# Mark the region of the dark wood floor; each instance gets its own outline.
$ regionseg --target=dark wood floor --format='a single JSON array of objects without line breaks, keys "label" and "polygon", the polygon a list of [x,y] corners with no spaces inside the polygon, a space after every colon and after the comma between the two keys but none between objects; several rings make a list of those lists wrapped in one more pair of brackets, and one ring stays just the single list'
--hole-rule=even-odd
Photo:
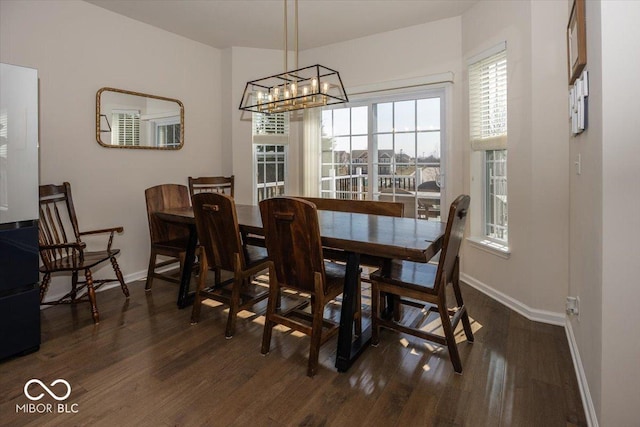
[{"label": "dark wood floor", "polygon": [[[225,313],[222,307],[203,308],[200,324],[190,326],[190,309],[176,309],[176,287],[157,280],[152,293],[145,294],[141,281],[130,285],[131,297],[127,302],[118,288],[97,294],[102,323],[93,326],[88,305],[52,307],[42,312],[42,346],[39,352],[0,363],[0,425],[193,426],[367,425],[372,426],[415,425],[462,426],[554,426],[587,425],[564,331],[559,327],[531,322],[466,285],[462,290],[473,320],[476,342],[470,345],[460,336],[459,347],[464,367],[463,375],[455,375],[444,348],[385,330],[378,348],[368,348],[348,373],[339,374],[334,368],[336,338],[322,347],[319,373],[312,379],[305,376],[309,339],[289,332],[274,332],[270,355],[260,355],[263,318],[258,314],[245,312],[232,339],[224,339]],[[77,413],[16,414],[16,406],[29,403],[22,390],[26,382],[35,377],[48,384],[58,378],[67,379],[73,390],[66,402],[68,410],[77,409]],[[58,404],[47,394],[39,403],[47,403]],[[32,395],[43,391],[32,385]],[[60,391],[65,387],[58,385],[51,389]]]}]

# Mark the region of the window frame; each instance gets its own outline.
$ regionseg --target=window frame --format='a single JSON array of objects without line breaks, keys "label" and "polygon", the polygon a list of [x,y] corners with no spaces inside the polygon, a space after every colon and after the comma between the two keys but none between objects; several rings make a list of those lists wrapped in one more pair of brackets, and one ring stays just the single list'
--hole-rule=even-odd
[{"label": "window frame", "polygon": [[[290,119],[289,113],[276,113],[268,115],[263,113],[253,113],[252,116],[252,184],[253,192],[252,199],[256,205],[260,200],[260,189],[268,187],[266,182],[259,184],[259,166],[258,151],[260,146],[270,146],[283,147],[283,159],[282,164],[284,165],[283,190],[283,194],[287,194],[289,183],[289,153]],[[278,164],[277,160],[274,164]]]},{"label": "window frame", "polygon": [[[176,148],[180,146],[181,141],[180,140],[181,132],[180,125],[181,127],[181,122],[179,117],[170,117],[172,118],[158,119],[152,121],[154,139],[156,147],[171,148]],[[162,143],[159,141],[160,135],[160,128],[168,128],[172,126],[174,130],[174,137],[177,129],[177,141],[172,143]]]},{"label": "window frame", "polygon": [[[450,94],[446,86],[402,89],[385,93],[368,94],[363,96],[351,96],[352,101],[345,105],[338,105],[325,108],[323,111],[349,108],[351,109],[366,106],[368,118],[367,141],[367,152],[374,155],[368,155],[366,166],[370,172],[368,190],[365,194],[366,199],[375,199],[381,195],[377,185],[378,167],[386,163],[377,160],[376,154],[378,149],[376,139],[379,134],[387,134],[392,135],[392,140],[396,140],[398,135],[409,134],[414,135],[414,143],[416,148],[419,140],[419,135],[435,132],[439,132],[440,171],[439,175],[440,187],[440,205],[445,207],[446,194],[447,145],[448,141],[447,125],[448,117],[447,111]],[[394,104],[405,101],[414,101],[414,128],[410,131],[397,131],[393,129],[389,132],[382,132],[375,129],[375,124],[378,105],[388,103]],[[426,99],[438,99],[440,115],[439,129],[435,130],[425,129],[418,129],[418,101]],[[414,216],[418,216],[418,197],[417,193],[411,197],[396,194],[394,186],[391,196],[398,201],[410,198],[415,201],[415,209]],[[417,154],[412,163],[408,164],[409,167],[418,167],[420,164]],[[396,164],[395,152],[389,164],[393,170]],[[329,191],[320,187],[318,191],[321,198]],[[320,155],[320,171],[329,164],[322,161],[322,155]],[[360,134],[352,134],[352,125],[350,117],[350,132],[348,137],[363,136]],[[356,163],[350,157],[349,164],[352,168]],[[392,112],[392,119],[395,120],[395,114]],[[319,178],[323,179],[322,171]]]},{"label": "window frame", "polygon": [[[471,148],[471,184],[472,204],[479,208],[471,215],[471,235],[468,239],[471,243],[480,248],[506,258],[510,255],[509,239],[508,204],[508,149],[507,145],[508,135],[508,54],[506,42],[503,42],[481,53],[470,58],[467,62],[468,83],[469,137]],[[494,107],[498,115],[504,114],[504,118],[497,119],[503,126],[502,132],[498,133],[490,132],[483,133],[481,117],[479,112],[474,112],[474,107],[482,108],[481,102],[473,102],[472,93],[481,94],[480,87],[472,87],[476,77],[472,75],[478,65],[487,66],[495,66],[504,60],[504,71],[500,73],[496,72],[498,83],[504,83],[504,87],[494,86],[495,93],[501,92],[499,98],[493,101],[499,106]],[[504,194],[506,202],[504,238],[497,237],[495,232],[490,232],[490,227],[502,226],[493,222],[489,217],[489,209],[497,205],[490,205],[491,189],[488,175],[490,162],[496,164],[495,160],[489,160],[487,152],[504,152],[504,188]]]}]

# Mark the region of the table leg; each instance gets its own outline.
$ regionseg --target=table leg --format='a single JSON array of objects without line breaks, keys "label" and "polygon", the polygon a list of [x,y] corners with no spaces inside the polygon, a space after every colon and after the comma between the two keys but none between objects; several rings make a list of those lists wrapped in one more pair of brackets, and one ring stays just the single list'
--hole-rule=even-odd
[{"label": "table leg", "polygon": [[353,363],[365,348],[369,345],[371,337],[371,327],[364,328],[361,335],[354,340],[353,337],[353,324],[356,299],[356,288],[359,284],[360,266],[360,255],[356,253],[348,253],[347,258],[345,282],[341,312],[340,325],[338,336],[338,345],[335,365],[339,372],[346,372]]},{"label": "table leg", "polygon": [[194,293],[189,293],[190,284],[193,267],[195,260],[195,252],[197,244],[197,232],[195,224],[189,226],[189,238],[186,250],[179,291],[177,304],[180,309],[187,307],[193,303],[194,297]]}]

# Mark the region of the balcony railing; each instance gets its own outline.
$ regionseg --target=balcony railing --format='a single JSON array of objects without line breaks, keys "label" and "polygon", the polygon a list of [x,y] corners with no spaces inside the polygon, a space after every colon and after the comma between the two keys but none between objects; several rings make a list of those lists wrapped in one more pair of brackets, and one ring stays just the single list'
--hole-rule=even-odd
[{"label": "balcony railing", "polygon": [[[376,196],[378,200],[395,201],[403,202],[405,206],[405,216],[427,219],[431,218],[440,219],[440,191],[422,191],[417,189],[415,176],[389,175],[378,175]],[[321,180],[321,197],[342,199],[365,200],[369,198],[369,176],[358,171],[356,174],[324,177]]]},{"label": "balcony railing", "polygon": [[283,180],[278,182],[274,182],[260,183],[257,189],[257,194],[258,202],[266,199],[286,194],[285,193],[285,184]]}]

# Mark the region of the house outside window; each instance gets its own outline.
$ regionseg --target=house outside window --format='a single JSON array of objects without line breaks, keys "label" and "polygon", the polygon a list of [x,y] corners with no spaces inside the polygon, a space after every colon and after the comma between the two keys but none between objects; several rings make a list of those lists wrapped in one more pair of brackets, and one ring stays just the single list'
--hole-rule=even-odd
[{"label": "house outside window", "polygon": [[254,152],[254,201],[257,203],[265,199],[285,194],[287,178],[287,158],[289,134],[289,113],[266,114],[254,113],[252,120]]},{"label": "house outside window", "polygon": [[507,154],[507,66],[506,45],[504,43],[469,61],[469,105],[471,146],[474,152],[472,160],[480,163],[481,186],[476,194],[472,194],[472,198],[482,199],[482,210],[480,230],[482,234],[481,238],[493,246],[505,251],[508,240]]},{"label": "house outside window", "polygon": [[444,93],[441,89],[421,92],[380,97],[366,101],[352,102],[349,107],[326,108],[322,113],[321,160],[321,179],[320,196],[328,198],[393,201],[405,203],[405,216],[423,219],[440,219],[440,202],[442,195],[443,180],[441,154],[444,138],[443,131]]}]

